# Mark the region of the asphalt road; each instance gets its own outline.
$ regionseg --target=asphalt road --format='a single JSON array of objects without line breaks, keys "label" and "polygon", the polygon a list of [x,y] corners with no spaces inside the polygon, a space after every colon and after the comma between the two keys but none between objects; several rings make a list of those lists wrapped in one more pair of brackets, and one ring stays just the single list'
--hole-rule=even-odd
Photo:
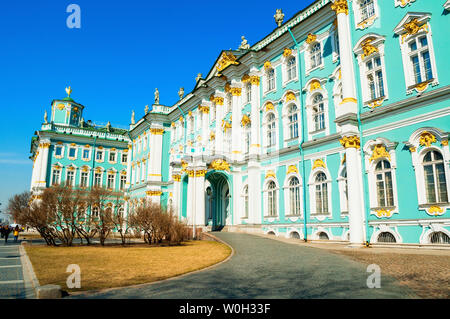
[{"label": "asphalt road", "polygon": [[407,287],[397,285],[395,280],[381,273],[381,288],[367,288],[367,278],[373,273],[368,273],[365,265],[320,249],[289,244],[270,239],[247,234],[222,232],[215,235],[230,244],[235,249],[235,255],[227,262],[221,264],[214,268],[171,280],[137,287],[114,289],[92,294],[84,294],[71,296],[71,298],[143,298],[170,299],[174,298],[185,299],[231,299],[238,298],[261,299],[265,298],[270,299],[281,298],[285,299],[314,298],[414,298],[415,296]]}]

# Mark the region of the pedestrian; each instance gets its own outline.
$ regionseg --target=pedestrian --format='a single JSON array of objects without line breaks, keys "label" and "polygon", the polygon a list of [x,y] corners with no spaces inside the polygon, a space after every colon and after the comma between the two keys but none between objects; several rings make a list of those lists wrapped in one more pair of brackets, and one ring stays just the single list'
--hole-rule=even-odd
[{"label": "pedestrian", "polygon": [[5,244],[6,246],[7,242],[10,232],[11,234],[12,229],[9,225],[5,225],[3,229],[4,231]]},{"label": "pedestrian", "polygon": [[0,230],[1,238],[4,238],[4,226],[0,225]]},{"label": "pedestrian", "polygon": [[14,238],[14,242],[17,243],[20,230],[17,224],[16,226],[13,233]]}]

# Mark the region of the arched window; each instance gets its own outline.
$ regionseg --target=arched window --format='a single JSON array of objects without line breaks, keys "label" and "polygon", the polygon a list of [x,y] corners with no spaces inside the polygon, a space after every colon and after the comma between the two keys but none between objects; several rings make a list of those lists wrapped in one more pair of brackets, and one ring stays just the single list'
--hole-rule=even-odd
[{"label": "arched window", "polygon": [[99,208],[96,206],[95,205],[92,209],[92,215],[94,218],[98,218],[99,216]]},{"label": "arched window", "polygon": [[319,172],[316,176],[314,185],[315,187],[315,201],[316,205],[315,210],[316,214],[327,214],[329,213],[328,206],[328,185],[326,176],[323,172]]},{"label": "arched window", "polygon": [[296,61],[295,57],[290,57],[288,61],[287,62],[287,81],[289,81],[295,78],[296,76]]},{"label": "arched window", "polygon": [[446,234],[443,232],[434,232],[430,234],[430,243],[435,244],[450,244],[450,237]]},{"label": "arched window", "polygon": [[268,185],[267,186],[267,215],[268,217],[277,216],[277,189],[276,185],[274,181],[270,181]]},{"label": "arched window", "polygon": [[270,91],[275,89],[275,70],[272,68],[267,71],[267,91]]},{"label": "arched window", "polygon": [[325,129],[325,118],[324,105],[323,98],[322,94],[318,94],[313,97],[312,113],[314,124],[314,130],[316,131],[320,131],[324,129]]},{"label": "arched window", "polygon": [[288,116],[289,134],[289,139],[298,138],[298,110],[297,106],[294,104],[289,106],[288,111]]},{"label": "arched window", "polygon": [[428,204],[437,203],[444,203],[448,202],[448,195],[447,191],[445,171],[443,158],[440,152],[434,151],[430,151],[425,154],[423,161],[424,175],[425,181],[426,199]]},{"label": "arched window", "polygon": [[375,169],[375,173],[377,194],[377,199],[378,207],[390,207],[394,206],[394,199],[392,178],[392,174],[391,167],[390,163],[386,160],[382,160],[376,165]]},{"label": "arched window", "polygon": [[269,113],[267,116],[267,146],[272,146],[276,145],[276,118],[274,114],[273,113]]},{"label": "arched window", "polygon": [[365,62],[366,70],[366,74],[369,96],[370,100],[375,100],[381,98],[385,96],[384,88],[383,71],[381,58],[378,54]]},{"label": "arched window", "polygon": [[289,215],[300,215],[301,210],[300,199],[300,183],[298,178],[294,176],[290,178],[289,183],[287,188],[289,195]]},{"label": "arched window", "polygon": [[347,171],[346,166],[345,164],[341,171],[339,179],[338,180],[340,184],[340,189],[341,195],[340,193],[341,206],[340,204],[341,209],[341,213],[348,213],[348,188]]},{"label": "arched window", "polygon": [[317,42],[313,44],[310,51],[310,69],[313,69],[321,65],[323,63],[322,62],[321,44],[318,42]]},{"label": "arched window", "polygon": [[394,235],[389,232],[382,232],[378,235],[377,242],[388,243],[396,243],[396,239]]},{"label": "arched window", "polygon": [[121,205],[121,208],[120,206],[117,213],[118,215],[121,219],[124,217],[124,209]]},{"label": "arched window", "polygon": [[300,239],[300,236],[298,232],[295,231],[290,233],[290,238],[299,239]]},{"label": "arched window", "polygon": [[248,218],[249,210],[249,197],[248,186],[247,184],[244,188],[243,194],[244,200],[244,214],[243,218]]},{"label": "arched window", "polygon": [[329,240],[329,239],[328,235],[324,232],[321,232],[318,234],[319,240]]}]

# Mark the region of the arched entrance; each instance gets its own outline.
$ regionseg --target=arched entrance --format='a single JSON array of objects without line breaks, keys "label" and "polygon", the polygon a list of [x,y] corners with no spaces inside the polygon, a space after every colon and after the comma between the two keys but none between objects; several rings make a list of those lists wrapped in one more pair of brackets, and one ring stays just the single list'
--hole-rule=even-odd
[{"label": "arched entrance", "polygon": [[226,177],[223,173],[217,172],[212,172],[206,175],[205,192],[205,212],[208,225],[211,225],[213,231],[220,231],[225,226],[231,224],[231,191]]}]

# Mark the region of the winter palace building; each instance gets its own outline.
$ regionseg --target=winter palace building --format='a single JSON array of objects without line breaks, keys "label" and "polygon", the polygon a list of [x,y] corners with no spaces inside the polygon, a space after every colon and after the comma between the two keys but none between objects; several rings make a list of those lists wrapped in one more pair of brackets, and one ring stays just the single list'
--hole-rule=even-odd
[{"label": "winter palace building", "polygon": [[212,230],[228,229],[267,233],[285,237],[348,241],[352,244],[373,243],[450,244],[450,152],[448,144],[450,125],[450,43],[448,36],[450,21],[450,0],[318,0],[286,21],[280,9],[275,15],[276,28],[264,38],[250,47],[244,37],[240,49],[221,51],[206,77],[198,76],[193,90],[186,94],[180,89],[180,101],[168,107],[159,103],[159,92],[155,92],[155,105],[146,109],[143,117],[135,121],[133,113],[129,130],[113,128],[110,124],[99,128],[83,120],[83,106],[70,97],[52,102],[50,120],[45,122],[32,140],[31,152],[34,163],[31,189],[37,195],[42,188],[61,183],[85,187],[97,185],[124,192],[124,203],[119,209],[129,212],[146,200],[157,201],[172,208],[189,225]]}]

